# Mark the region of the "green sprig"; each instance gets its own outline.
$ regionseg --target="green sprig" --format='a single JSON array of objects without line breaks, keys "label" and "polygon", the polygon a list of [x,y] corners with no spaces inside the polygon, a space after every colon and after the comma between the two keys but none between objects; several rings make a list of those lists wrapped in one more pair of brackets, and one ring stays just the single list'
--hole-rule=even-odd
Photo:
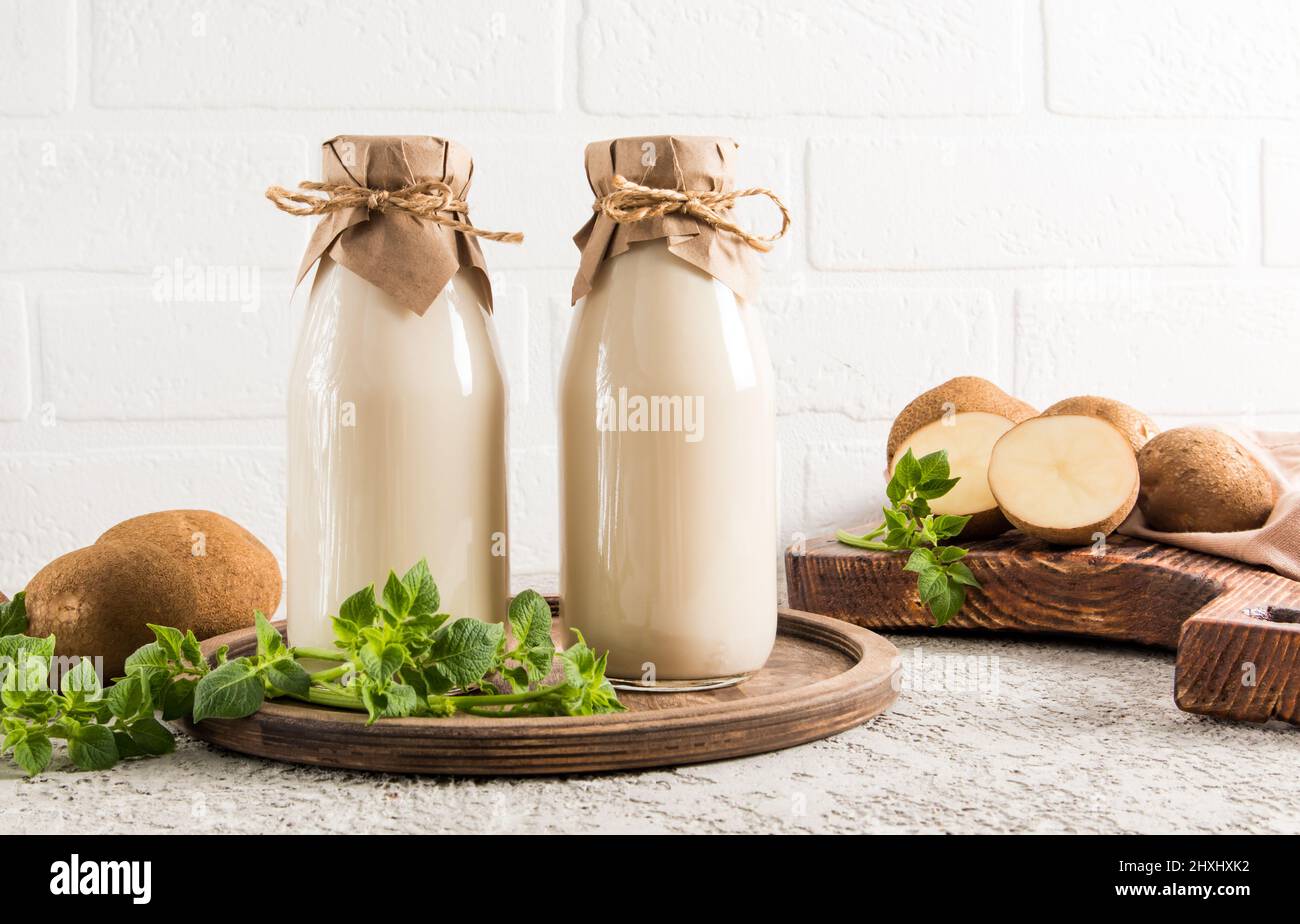
[{"label": "green sprig", "polygon": [[[401,577],[391,573],[378,598],[373,584],[344,600],[333,620],[335,648],[290,647],[262,612],[254,612],[256,653],[231,659],[224,645],[208,663],[193,632],[150,624],[156,639],[136,650],[125,661],[125,674],[105,691],[90,661],[82,659],[64,674],[56,690],[50,683],[56,638],[29,638],[23,593],[0,605],[0,749],[30,776],[44,771],[53,759],[52,739],[66,740],[69,757],[81,770],[105,769],[126,758],[164,754],[174,749],[174,735],[162,721],[190,717],[194,722],[240,718],[256,713],[268,699],[289,697],[321,705],[366,712],[369,724],[389,717],[470,715],[496,717],[590,715],[624,710],[605,674],[606,657],[591,650],[581,635],[570,648],[558,651],[552,638],[552,613],[544,597],[528,589],[514,598],[508,612],[511,640],[503,625],[439,613],[440,595],[423,559]],[[300,660],[332,662],[332,666],[310,674]]]},{"label": "green sprig", "polygon": [[[193,634],[151,625],[158,640],[131,655],[131,674],[105,692],[92,662],[83,657],[63,672],[56,687],[52,682],[55,636],[38,639],[17,633],[0,637],[0,655],[3,659],[3,681],[0,685],[0,752],[7,753],[28,776],[45,771],[53,757],[52,740],[66,740],[68,754],[74,765],[83,770],[107,769],[123,758],[166,754],[174,749],[174,734],[156,717],[160,707],[165,718],[176,708],[176,700],[166,698],[170,683],[206,670]],[[21,606],[21,594],[0,611],[0,626],[26,629],[25,614],[20,628],[14,620],[14,602]],[[183,664],[171,657],[174,648],[177,660],[186,658],[182,651],[192,653],[200,663]]]},{"label": "green sprig", "polygon": [[835,535],[838,541],[849,546],[877,551],[910,553],[903,569],[917,574],[918,596],[934,617],[936,626],[942,626],[960,610],[966,599],[967,589],[981,586],[963,559],[969,550],[942,543],[958,536],[971,517],[946,514],[935,515],[928,503],[947,494],[961,479],[950,477],[950,468],[946,450],[940,450],[917,459],[909,448],[898,462],[885,491],[890,505],[882,508],[883,522],[870,532],[860,536],[841,530]]}]

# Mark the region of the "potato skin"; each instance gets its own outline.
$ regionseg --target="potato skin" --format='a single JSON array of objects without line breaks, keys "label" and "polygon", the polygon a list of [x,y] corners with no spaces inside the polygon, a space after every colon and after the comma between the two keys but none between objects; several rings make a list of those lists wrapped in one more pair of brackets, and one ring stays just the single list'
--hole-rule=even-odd
[{"label": "potato skin", "polygon": [[186,628],[187,617],[194,609],[196,598],[192,581],[161,551],[149,545],[110,540],[70,552],[47,564],[28,584],[25,599],[29,625],[27,634],[37,636],[56,635],[56,655],[102,657],[105,681],[122,674],[125,657],[154,638],[148,622]]},{"label": "potato skin", "polygon": [[1131,512],[1139,494],[1139,488],[1136,484],[1129,498],[1120,509],[1107,519],[1081,526],[1065,529],[1039,526],[1020,519],[1009,513],[1003,512],[1008,520],[1023,533],[1055,545],[1072,546],[1085,546],[1093,543],[1097,534],[1108,536],[1121,525]]},{"label": "potato skin", "polygon": [[1153,438],[1138,454],[1141,487],[1138,505],[1151,529],[1167,532],[1227,532],[1254,529],[1263,525],[1271,513],[1275,502],[1273,485],[1267,473],[1246,449],[1226,434],[1208,427],[1184,427],[1167,431]]},{"label": "potato skin", "polygon": [[959,376],[926,391],[910,402],[896,417],[887,438],[886,465],[891,465],[898,450],[907,439],[920,428],[941,418],[950,405],[958,412],[985,412],[1001,416],[1016,423],[1037,415],[1037,411],[1029,404],[1008,394],[988,380],[974,376]]},{"label": "potato skin", "polygon": [[[1027,403],[1006,393],[992,382],[976,376],[958,376],[932,388],[913,399],[896,417],[887,438],[886,467],[890,467],[898,450],[916,431],[942,417],[950,406],[960,412],[985,412],[998,415],[1017,423],[1036,415],[1037,411]],[[1011,528],[1011,524],[995,505],[987,510],[974,512],[960,535],[961,540],[970,541],[995,538]]]},{"label": "potato skin", "polygon": [[279,566],[273,554],[250,532],[232,520],[214,512],[202,510],[167,510],[128,519],[106,531],[97,542],[128,541],[150,545],[159,551],[193,582],[196,596],[193,610],[183,616],[185,626],[177,622],[167,623],[182,628],[192,628],[200,640],[253,624],[253,611],[260,610],[270,618],[279,606],[282,588]]}]

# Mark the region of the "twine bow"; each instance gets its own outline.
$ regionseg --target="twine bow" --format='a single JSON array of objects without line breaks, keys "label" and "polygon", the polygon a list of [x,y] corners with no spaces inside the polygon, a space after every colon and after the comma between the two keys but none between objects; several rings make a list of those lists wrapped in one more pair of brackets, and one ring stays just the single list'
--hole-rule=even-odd
[{"label": "twine bow", "polygon": [[[468,216],[467,202],[457,198],[445,182],[427,181],[394,190],[386,190],[343,184],[333,184],[306,181],[299,183],[299,193],[277,186],[268,187],[265,196],[284,212],[300,216],[312,216],[355,207],[364,207],[382,214],[390,210],[403,212],[471,236],[509,243],[521,243],[524,237],[522,233],[486,231],[446,214],[457,213]],[[307,193],[325,193],[321,197]]]},{"label": "twine bow", "polygon": [[[772,243],[784,236],[791,224],[790,213],[779,197],[771,190],[764,188],[751,188],[726,192],[708,191],[684,191],[643,186],[632,182],[620,175],[612,178],[613,191],[593,202],[593,210],[619,223],[627,223],[662,217],[671,213],[682,212],[721,230],[734,234],[756,250],[766,252],[772,250]],[[766,236],[755,235],[732,222],[726,216],[737,200],[753,196],[767,196],[781,212],[782,222],[779,232]]]}]

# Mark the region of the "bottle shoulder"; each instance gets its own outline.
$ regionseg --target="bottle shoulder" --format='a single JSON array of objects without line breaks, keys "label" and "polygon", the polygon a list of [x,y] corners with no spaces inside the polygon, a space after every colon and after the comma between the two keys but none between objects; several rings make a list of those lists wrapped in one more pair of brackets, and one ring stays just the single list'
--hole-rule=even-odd
[{"label": "bottle shoulder", "polygon": [[599,391],[613,384],[638,383],[638,387],[677,389],[701,387],[709,383],[727,391],[769,386],[770,360],[757,307],[739,299],[728,286],[670,253],[661,241],[654,247],[637,246],[610,260],[590,293],[575,307],[562,370],[562,386]]},{"label": "bottle shoulder", "polygon": [[324,261],[312,286],[294,360],[293,384],[311,389],[344,380],[382,389],[389,382],[435,387],[445,378],[447,387],[464,393],[502,387],[503,372],[495,329],[475,273],[460,270],[422,315],[405,308],[393,296],[339,264]]}]

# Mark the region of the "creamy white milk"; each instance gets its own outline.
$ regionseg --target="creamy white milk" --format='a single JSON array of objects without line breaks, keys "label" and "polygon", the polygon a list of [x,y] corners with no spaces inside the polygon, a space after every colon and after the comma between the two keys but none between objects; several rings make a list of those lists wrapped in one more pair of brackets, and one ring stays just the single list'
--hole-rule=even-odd
[{"label": "creamy white milk", "polygon": [[582,631],[592,647],[609,650],[608,674],[617,679],[681,687],[742,678],[762,667],[774,643],[777,599],[775,564],[777,536],[773,383],[769,357],[756,310],[711,276],[670,253],[665,239],[633,244],[629,251],[604,262],[591,292],[576,306],[560,380],[561,580],[562,618]]},{"label": "creamy white milk", "polygon": [[506,612],[509,580],[506,552],[506,394],[491,317],[474,271],[459,270],[423,316],[416,315],[379,288],[324,256],[316,275],[289,385],[287,601],[288,634],[293,645],[332,645],[331,617],[345,597],[372,582],[381,587],[390,569],[400,572],[425,557],[441,593],[441,611],[499,622]]}]

